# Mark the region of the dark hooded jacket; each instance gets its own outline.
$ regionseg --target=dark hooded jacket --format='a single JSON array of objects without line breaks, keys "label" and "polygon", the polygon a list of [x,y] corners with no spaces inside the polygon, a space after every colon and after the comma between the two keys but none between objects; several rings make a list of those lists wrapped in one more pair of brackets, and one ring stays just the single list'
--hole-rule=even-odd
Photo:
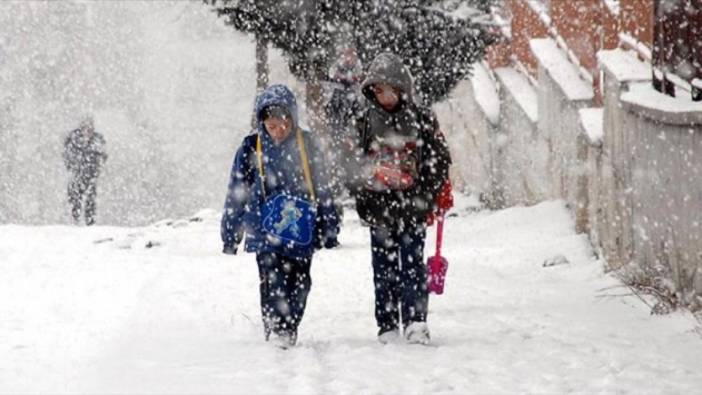
[{"label": "dark hooded jacket", "polygon": [[[422,107],[415,102],[411,75],[399,57],[388,53],[378,55],[371,65],[361,90],[369,103],[363,114],[357,122],[358,136],[357,168],[354,177],[348,180],[350,190],[356,199],[359,216],[371,225],[390,227],[397,225],[399,221],[415,224],[424,224],[429,213],[435,210],[437,196],[447,179],[451,160],[448,146],[440,131],[436,115],[428,108]],[[376,188],[372,180],[373,162],[369,159],[377,141],[383,139],[400,139],[404,141],[413,141],[416,146],[415,158],[416,170],[413,183],[409,188],[400,190]],[[390,112],[381,107],[372,91],[373,85],[383,83],[398,88],[401,92],[401,99],[394,111]]]},{"label": "dark hooded jacket", "polygon": [[[265,90],[256,100],[255,110],[257,126],[254,132],[245,137],[234,158],[221,224],[221,237],[225,247],[233,248],[238,245],[246,233],[246,252],[273,252],[288,254],[281,246],[271,244],[261,228],[261,211],[266,198],[284,192],[290,195],[310,200],[308,189],[305,181],[301,157],[295,131],[299,128],[297,107],[295,97],[289,89],[282,85],[273,85]],[[328,182],[327,168],[323,162],[324,157],[309,132],[303,131],[303,137],[308,156],[317,202],[317,219],[315,244],[318,248],[335,240],[339,225]],[[293,130],[285,141],[276,145],[265,129],[263,122],[263,111],[270,106],[284,107],[293,119]],[[265,179],[265,193],[257,161],[256,140],[261,137]],[[293,256],[311,255],[312,251],[292,251]]]},{"label": "dark hooded jacket", "polygon": [[64,142],[64,148],[63,157],[66,168],[71,172],[73,176],[87,182],[93,181],[99,176],[101,167],[108,157],[105,151],[105,142],[104,137],[95,131],[90,138],[85,138],[81,129],[75,129],[69,133]]}]

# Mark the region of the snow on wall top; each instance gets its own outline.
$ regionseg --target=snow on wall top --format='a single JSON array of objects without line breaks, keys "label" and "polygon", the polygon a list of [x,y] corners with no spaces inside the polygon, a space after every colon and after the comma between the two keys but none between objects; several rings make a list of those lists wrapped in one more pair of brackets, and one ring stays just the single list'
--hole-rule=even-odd
[{"label": "snow on wall top", "polygon": [[643,114],[655,119],[674,124],[689,124],[702,125],[702,103],[692,101],[686,97],[675,97],[669,96],[655,90],[652,86],[650,82],[639,82],[631,85],[628,91],[621,95],[621,101],[626,105],[636,107],[643,110]]},{"label": "snow on wall top", "polygon": [[619,15],[620,9],[620,5],[619,0],[604,0],[604,3],[614,16]]},{"label": "snow on wall top", "polygon": [[616,78],[619,82],[632,81],[643,81],[650,80],[651,76],[651,69],[649,65],[639,60],[636,56],[635,52],[631,51],[626,51],[618,48],[613,50],[602,50],[597,53],[599,65],[604,68]]},{"label": "snow on wall top", "polygon": [[601,145],[603,140],[603,108],[584,108],[579,110],[580,122],[590,143],[594,145]]},{"label": "snow on wall top", "polygon": [[500,101],[495,83],[490,76],[485,68],[482,64],[476,64],[472,75],[470,79],[474,91],[474,95],[477,103],[492,125],[496,125],[499,123],[500,107]]},{"label": "snow on wall top", "polygon": [[527,4],[539,17],[546,26],[551,26],[551,19],[548,13],[548,5],[547,5],[541,1],[535,0],[527,0]]},{"label": "snow on wall top", "polygon": [[548,73],[560,87],[568,99],[572,101],[585,100],[591,100],[595,96],[591,85],[581,79],[577,70],[573,64],[569,62],[565,54],[558,48],[556,43],[553,39],[547,38],[529,40],[532,52],[537,59],[540,65],[545,68]]},{"label": "snow on wall top", "polygon": [[538,98],[536,92],[525,76],[513,68],[505,67],[507,68],[498,68],[494,70],[503,88],[508,90],[532,122],[535,123],[538,121]]}]

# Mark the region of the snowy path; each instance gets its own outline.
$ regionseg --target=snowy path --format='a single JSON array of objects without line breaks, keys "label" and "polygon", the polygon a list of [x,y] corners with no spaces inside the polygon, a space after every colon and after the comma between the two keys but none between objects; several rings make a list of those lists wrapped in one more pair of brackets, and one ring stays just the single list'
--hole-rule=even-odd
[{"label": "snowy path", "polygon": [[[446,252],[451,263],[445,295],[430,298],[430,326],[435,346],[378,345],[375,338],[367,230],[350,214],[342,234],[342,249],[320,253],[313,264],[313,286],[297,349],[286,351],[274,350],[263,342],[259,327],[257,276],[253,255],[224,256],[219,253],[217,214],[205,213],[203,222],[186,222],[137,229],[1,226],[0,236],[0,392],[279,393],[632,393],[695,393],[702,387],[702,341],[689,314],[651,316],[647,307],[611,278],[602,273],[601,263],[594,260],[585,239],[573,233],[571,220],[560,202],[547,202],[531,208],[514,208],[498,212],[470,212],[465,207],[447,222]],[[543,268],[542,261],[557,254],[564,254],[572,264]],[[145,249],[147,241],[162,243]],[[109,236],[114,241],[93,242]]]}]

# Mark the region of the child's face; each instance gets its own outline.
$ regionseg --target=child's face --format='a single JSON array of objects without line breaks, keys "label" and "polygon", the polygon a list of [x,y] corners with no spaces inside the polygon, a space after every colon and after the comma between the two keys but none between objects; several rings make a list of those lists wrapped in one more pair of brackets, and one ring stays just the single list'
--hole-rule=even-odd
[{"label": "child's face", "polygon": [[292,130],[292,120],[288,117],[279,118],[277,117],[271,117],[264,120],[264,125],[268,133],[277,145],[282,142],[288,137]]},{"label": "child's face", "polygon": [[378,102],[385,110],[390,111],[394,109],[398,105],[400,98],[400,90],[387,84],[377,84],[372,87],[372,90]]}]

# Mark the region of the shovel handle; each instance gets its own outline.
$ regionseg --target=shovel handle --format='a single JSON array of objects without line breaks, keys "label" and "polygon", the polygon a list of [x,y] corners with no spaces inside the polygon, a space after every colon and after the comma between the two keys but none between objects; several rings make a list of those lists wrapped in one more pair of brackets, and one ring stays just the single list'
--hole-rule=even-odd
[{"label": "shovel handle", "polygon": [[443,232],[444,216],[444,212],[445,211],[441,210],[437,218],[437,229],[436,248],[436,252],[435,256],[438,260],[441,256],[441,250],[443,239]]}]

